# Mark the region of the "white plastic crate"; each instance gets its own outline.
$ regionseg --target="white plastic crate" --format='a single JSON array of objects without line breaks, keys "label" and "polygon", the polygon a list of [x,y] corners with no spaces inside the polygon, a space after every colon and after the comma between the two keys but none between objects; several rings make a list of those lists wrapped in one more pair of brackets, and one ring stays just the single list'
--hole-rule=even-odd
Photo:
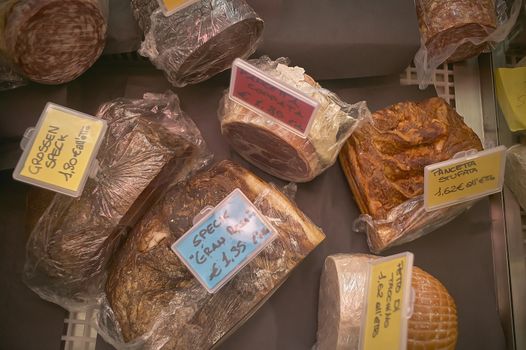
[{"label": "white plastic crate", "polygon": [[[455,107],[455,101],[454,70],[452,64],[443,64],[437,68],[433,77],[433,81],[432,81],[435,86],[438,97],[439,96],[446,100],[452,107]],[[400,81],[402,85],[418,85],[416,69],[413,64],[401,74]]]},{"label": "white plastic crate", "polygon": [[65,319],[66,329],[66,334],[62,336],[62,340],[64,343],[64,350],[95,350],[97,334],[94,324],[92,322],[94,309],[88,309],[84,311],[74,312],[70,313],[68,318]]}]

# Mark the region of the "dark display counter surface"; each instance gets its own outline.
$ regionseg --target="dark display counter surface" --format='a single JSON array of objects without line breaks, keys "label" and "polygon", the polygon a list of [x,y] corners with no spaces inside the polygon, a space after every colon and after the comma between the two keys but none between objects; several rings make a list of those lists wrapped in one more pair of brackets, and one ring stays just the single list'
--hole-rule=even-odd
[{"label": "dark display counter surface", "polygon": [[[0,173],[0,270],[3,282],[0,289],[0,304],[2,311],[0,326],[0,349],[25,349],[60,350],[66,312],[58,307],[39,299],[21,281],[27,235],[25,228],[25,211],[27,186],[12,180],[11,173],[18,152],[16,144],[25,129],[35,123],[46,102],[51,101],[92,115],[101,103],[122,96],[136,98],[147,92],[162,92],[170,88],[164,77],[147,63],[107,63],[101,62],[76,81],[64,86],[52,87],[33,85],[0,94],[1,165],[4,170]],[[365,235],[352,231],[352,225],[359,213],[339,164],[335,165],[310,183],[299,184],[296,199],[298,205],[325,233],[327,238],[291,275],[269,300],[240,328],[220,345],[219,349],[310,349],[316,341],[318,292],[321,269],[326,256],[336,253],[368,252]],[[414,242],[386,251],[384,255],[407,251],[415,253],[415,264],[435,276],[444,284],[456,301],[459,319],[459,336],[457,349],[499,350],[507,348],[505,334],[499,318],[495,285],[491,230],[490,201],[485,198],[451,223]],[[227,88],[229,75],[225,73],[201,84],[176,90],[181,100],[183,109],[195,120],[216,160],[231,159],[245,166],[266,180],[281,185],[285,184],[246,163],[230,149],[221,135],[216,111],[221,94]],[[412,86],[399,86],[399,76],[322,82],[323,86],[336,92],[344,101],[351,102],[366,99],[372,111],[402,100],[419,100],[435,94],[432,90],[421,91]],[[96,346],[96,350],[111,349],[100,337]]]}]

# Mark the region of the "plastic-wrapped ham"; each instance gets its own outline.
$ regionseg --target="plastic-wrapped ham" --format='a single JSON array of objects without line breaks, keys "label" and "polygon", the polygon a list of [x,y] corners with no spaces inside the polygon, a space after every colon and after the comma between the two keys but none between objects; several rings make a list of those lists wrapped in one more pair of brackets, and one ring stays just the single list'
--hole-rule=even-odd
[{"label": "plastic-wrapped ham", "polygon": [[[327,257],[322,273],[319,300],[317,344],[315,350],[358,350],[362,324],[362,317],[365,305],[365,293],[368,280],[368,272],[369,262],[378,257],[362,254],[348,255],[340,254]],[[407,350],[454,350],[458,335],[458,322],[455,302],[446,289],[437,279],[417,267],[413,267],[411,285],[415,296],[412,315],[408,323],[408,331]]]},{"label": "plastic-wrapped ham", "polygon": [[512,29],[521,10],[522,0],[507,1],[503,0],[415,0],[421,35],[421,47],[414,58],[419,82],[422,88],[431,82],[434,69],[445,62],[458,62],[476,56],[491,45],[504,40]]},{"label": "plastic-wrapped ham", "polygon": [[[326,236],[280,191],[243,168],[229,161],[224,161],[188,180],[173,187],[142,219],[132,232],[113,263],[106,286],[106,292],[109,303],[102,311],[99,322],[103,337],[118,348],[123,348],[123,343],[140,344],[146,349],[191,349],[196,350],[212,348],[243,324],[258,308],[286,279],[293,270]],[[278,235],[215,294],[210,294],[170,248],[193,225],[193,220],[204,208],[216,206],[235,189],[240,189],[271,224]],[[225,262],[218,260],[222,267]]]},{"label": "plastic-wrapped ham", "polygon": [[102,5],[96,0],[9,0],[9,7],[4,7],[3,18],[0,22],[0,51],[5,51],[5,55],[16,71],[33,81],[45,84],[59,84],[68,82],[78,77],[94,64],[104,49],[106,31],[107,27]]},{"label": "plastic-wrapped ham", "polygon": [[134,224],[142,214],[166,188],[167,183],[176,183],[204,165],[209,159],[204,142],[195,124],[180,110],[178,97],[170,92],[165,94],[146,94],[143,99],[134,100],[121,98],[102,105],[97,116],[108,121],[108,128],[97,156],[99,169],[95,177],[88,180],[81,196],[77,198],[47,192],[32,194],[29,198],[29,226],[32,230],[28,243],[24,274],[27,285],[43,298],[69,309],[96,302],[103,289],[107,264],[128,227]]},{"label": "plastic-wrapped ham", "polygon": [[298,90],[320,103],[320,107],[313,117],[308,135],[303,137],[265,116],[258,114],[229,98],[227,92],[221,101],[218,114],[221,122],[221,130],[223,135],[229,143],[243,158],[263,170],[281,179],[297,182],[305,182],[313,179],[329,167],[333,165],[343,144],[352,133],[359,121],[370,115],[364,101],[351,105],[342,101],[334,94],[323,88],[307,75],[301,67],[288,67],[288,59],[282,58],[273,61],[266,57],[248,62],[270,76]]},{"label": "plastic-wrapped ham", "polygon": [[484,38],[494,31],[497,25],[496,10],[495,0],[419,0],[416,2],[421,34],[431,55],[442,50],[453,43],[457,43],[461,45],[449,56],[448,61],[453,62],[460,61],[477,55],[486,47],[485,43],[479,45],[475,45],[469,41],[460,43],[464,38]]},{"label": "plastic-wrapped ham", "polygon": [[145,39],[140,50],[140,54],[149,58],[156,67],[164,71],[167,78],[174,86],[180,87],[201,82],[229,68],[236,57],[246,58],[254,53],[261,39],[263,28],[263,22],[249,5],[243,0],[222,0],[200,1],[185,8],[167,17],[158,6],[157,0],[132,0],[132,7],[136,18],[145,35]]}]

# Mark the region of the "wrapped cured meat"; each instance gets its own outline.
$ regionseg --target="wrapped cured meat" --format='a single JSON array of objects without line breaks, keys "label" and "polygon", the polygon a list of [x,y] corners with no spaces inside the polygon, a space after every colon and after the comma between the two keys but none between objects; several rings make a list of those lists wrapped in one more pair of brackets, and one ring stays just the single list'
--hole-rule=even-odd
[{"label": "wrapped cured meat", "polygon": [[25,85],[27,82],[21,75],[16,72],[6,58],[5,59],[0,49],[0,91],[12,89]]},{"label": "wrapped cured meat", "polygon": [[[339,254],[327,257],[322,274],[320,287],[318,321],[317,350],[358,350],[362,324],[362,317],[365,305],[365,295],[368,278],[368,263],[378,257],[360,254],[350,255]],[[435,278],[417,267],[413,267],[411,286],[414,292],[414,297],[413,313],[408,322],[407,350],[423,349],[430,350],[454,350],[458,335],[458,326],[456,306],[454,300],[443,285]]]},{"label": "wrapped cured meat", "polygon": [[484,50],[486,43],[476,45],[469,41],[460,44],[460,42],[466,38],[477,38],[482,41],[486,37],[496,28],[497,24],[495,0],[419,0],[416,2],[420,29],[423,40],[431,55],[442,50],[453,43],[458,41],[459,45],[456,49],[448,58],[449,63],[463,60],[477,55]]},{"label": "wrapped cured meat", "polygon": [[49,190],[36,187],[30,187],[27,194],[26,203],[27,210],[26,221],[27,232],[29,236],[40,219],[40,218],[52,201],[55,195],[55,192]]},{"label": "wrapped cured meat", "polygon": [[373,113],[370,119],[360,124],[343,148],[340,157],[341,164],[360,210],[365,215],[360,219],[367,224],[367,233],[369,246],[373,252],[379,252],[389,247],[413,240],[447,223],[467,208],[470,204],[463,204],[430,212],[424,210],[423,195],[424,170],[425,166],[451,159],[459,152],[473,150],[482,151],[482,146],[478,137],[464,122],[462,117],[441,98],[432,98],[419,103],[411,102],[402,102]]},{"label": "wrapped cured meat", "polygon": [[319,102],[320,106],[315,114],[307,136],[303,137],[267,117],[256,113],[231,99],[226,92],[220,104],[219,115],[221,123],[221,132],[232,147],[245,159],[256,166],[272,175],[285,180],[297,182],[303,182],[310,181],[329,167],[333,165],[343,144],[356,127],[358,121],[364,118],[370,114],[364,101],[351,105],[342,101],[334,94],[324,89],[304,72],[301,67],[289,67],[287,59],[283,58],[273,61],[266,57],[255,60],[249,62],[268,75],[300,91]]},{"label": "wrapped cured meat", "polygon": [[107,26],[102,7],[97,0],[20,0],[8,2],[12,5],[3,14],[4,27],[0,47],[18,72],[29,79],[44,84],[59,84],[68,82],[76,78],[93,65],[103,51]]},{"label": "wrapped cured meat", "polygon": [[244,0],[222,0],[200,1],[181,10],[168,17],[164,15],[156,0],[132,0],[132,6],[135,16],[144,32],[145,39],[140,50],[140,54],[149,58],[156,67],[164,71],[167,78],[174,86],[180,87],[201,82],[229,68],[236,57],[246,58],[254,53],[260,41],[263,30],[263,22]]},{"label": "wrapped cured meat", "polygon": [[170,92],[165,94],[145,94],[143,99],[131,100],[122,98],[103,104],[96,115],[108,121],[108,128],[97,157],[99,169],[95,177],[88,180],[81,196],[77,198],[56,194],[51,197],[48,192],[29,198],[36,200],[28,205],[31,211],[42,214],[38,221],[30,211],[30,225],[34,225],[28,242],[24,275],[27,285],[43,298],[70,309],[96,302],[103,289],[107,264],[127,227],[133,225],[148,206],[165,190],[168,182],[173,183],[183,179],[193,171],[206,163],[209,157],[203,140],[195,124],[180,110],[177,96]]},{"label": "wrapped cured meat", "polygon": [[[99,317],[99,326],[105,339],[118,347],[124,342],[141,343],[145,349],[209,349],[225,338],[254,313],[257,309],[285,280],[294,268],[324,239],[324,234],[281,192],[243,168],[229,161],[222,161],[209,170],[173,187],[143,218],[131,233],[112,265],[106,287],[108,303]],[[170,248],[192,225],[192,219],[208,206],[216,206],[235,189],[240,189],[247,197],[272,224],[278,236],[215,294],[209,294]]]},{"label": "wrapped cured meat", "polygon": [[522,0],[514,0],[512,7],[508,8],[505,0],[415,0],[421,36],[421,47],[415,57],[418,79],[422,87],[431,81],[433,70],[444,62],[458,62],[478,55],[491,44],[504,40],[511,30],[516,21],[521,9]]}]

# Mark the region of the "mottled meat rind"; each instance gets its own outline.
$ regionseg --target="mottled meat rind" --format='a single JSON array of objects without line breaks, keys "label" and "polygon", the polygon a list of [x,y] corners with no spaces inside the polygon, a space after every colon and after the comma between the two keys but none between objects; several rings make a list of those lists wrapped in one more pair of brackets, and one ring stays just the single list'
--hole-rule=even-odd
[{"label": "mottled meat rind", "polygon": [[432,98],[419,103],[411,102],[402,102],[373,113],[370,120],[363,122],[353,133],[340,153],[340,162],[361,212],[370,215],[374,223],[368,234],[370,245],[374,252],[378,252],[395,243],[401,243],[414,238],[414,234],[427,225],[429,229],[436,224],[443,224],[458,214],[462,209],[458,206],[426,213],[420,197],[423,193],[424,170],[425,166],[450,159],[459,152],[471,150],[482,150],[482,145],[478,137],[464,122],[462,118],[442,98]]},{"label": "mottled meat rind", "polygon": [[[114,313],[123,337],[126,342],[142,337],[153,329],[152,335],[145,337],[149,348],[158,349],[177,349],[181,348],[208,349],[218,342],[241,322],[284,281],[287,276],[324,238],[323,233],[282,193],[243,168],[229,161],[223,161],[212,168],[171,189],[141,221],[131,234],[112,267],[106,286],[107,297]],[[236,188],[240,189],[273,224],[278,233],[278,237],[221,289],[215,294],[209,294],[192,275],[171,250],[170,246],[192,226],[192,219],[206,206],[215,206]]]},{"label": "mottled meat rind", "polygon": [[448,58],[448,62],[458,62],[477,55],[487,47],[486,43],[476,45],[468,41],[461,44],[463,40],[470,38],[476,41],[480,42],[494,31],[497,25],[495,0],[416,0],[419,25],[424,44],[433,58],[452,47],[459,46]]},{"label": "mottled meat rind", "polygon": [[133,0],[132,5],[133,12],[145,35],[145,39],[139,52],[144,56],[149,58],[156,67],[164,71],[168,80],[175,86],[180,87],[201,82],[229,68],[236,57],[245,58],[254,53],[262,37],[264,23],[247,3],[243,0],[225,0],[203,1],[191,5],[167,17],[156,4],[158,0]]},{"label": "mottled meat rind", "polygon": [[362,210],[376,219],[385,219],[390,211],[407,200],[423,194],[423,178],[425,166],[450,159],[458,152],[472,150],[482,150],[482,145],[477,135],[465,124],[463,120],[442,98],[432,98],[419,103],[409,102],[399,103],[372,114],[371,120],[360,125],[349,139],[342,153],[342,164],[349,174],[348,179],[356,181],[357,186],[352,186],[359,191],[354,196],[361,198],[364,204]]},{"label": "mottled meat rind", "polygon": [[[69,308],[92,302],[102,293],[106,272],[106,267],[126,228],[134,224],[149,205],[164,191],[167,183],[183,179],[193,170],[202,166],[208,158],[204,142],[195,124],[180,111],[177,96],[172,93],[161,95],[146,94],[143,100],[118,99],[103,105],[97,115],[108,121],[108,128],[97,157],[100,168],[95,179],[88,179],[82,195],[77,198],[56,194],[35,225],[34,213],[28,213],[34,226],[27,245],[27,255],[24,274],[27,284],[43,298]],[[30,203],[29,209],[41,212],[42,204]]]},{"label": "mottled meat rind", "polygon": [[19,72],[29,79],[42,84],[59,84],[71,81],[78,77],[94,64],[104,49],[107,26],[105,18],[99,4],[96,0],[27,0],[17,2],[11,9],[6,21],[4,34],[6,55],[15,66]]},{"label": "mottled meat rind", "polygon": [[[318,316],[317,350],[358,350],[365,304],[365,292],[367,287],[369,263],[379,257],[362,254],[338,254],[327,257],[321,277]],[[408,333],[407,350],[454,350],[458,336],[458,322],[455,302],[444,286],[434,277],[417,267],[413,267],[411,287],[413,288],[415,296],[412,315],[408,322]]]}]

